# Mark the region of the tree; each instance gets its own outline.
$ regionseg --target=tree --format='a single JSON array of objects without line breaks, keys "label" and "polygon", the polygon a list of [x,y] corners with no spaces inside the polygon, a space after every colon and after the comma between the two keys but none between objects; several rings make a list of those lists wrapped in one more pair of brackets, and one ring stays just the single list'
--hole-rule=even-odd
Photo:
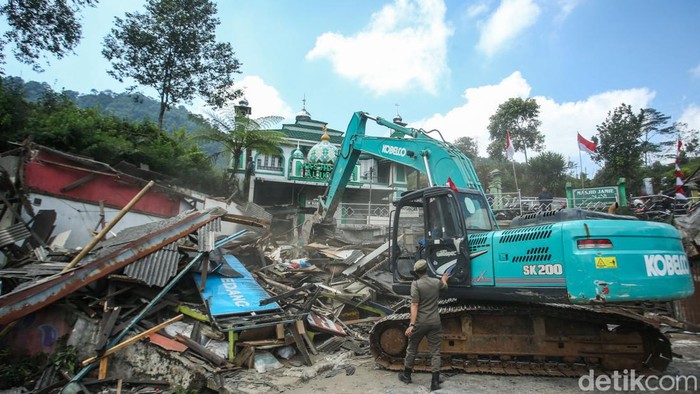
[{"label": "tree", "polygon": [[453,144],[465,155],[471,160],[474,161],[478,156],[478,145],[476,139],[468,136],[464,136],[459,138],[455,140]]},{"label": "tree", "polygon": [[[640,114],[642,125],[642,129],[641,144],[645,167],[649,167],[652,162],[653,155],[662,152],[662,147],[675,146],[676,139],[675,137],[678,132],[676,123],[667,126],[671,116],[665,115],[653,108],[641,109]],[[657,143],[652,140],[663,139]]]},{"label": "tree", "polygon": [[531,159],[528,164],[529,178],[531,182],[528,182],[529,190],[526,190],[534,195],[540,190],[542,186],[546,186],[555,195],[564,195],[565,189],[567,172],[573,167],[573,163],[566,161],[562,154],[553,152],[546,151]]},{"label": "tree", "polygon": [[510,98],[499,106],[495,114],[490,117],[490,121],[488,128],[491,142],[487,150],[491,158],[503,160],[506,143],[506,133],[510,132],[511,141],[515,150],[524,152],[526,164],[528,160],[528,149],[538,152],[543,149],[544,137],[538,129],[542,122],[538,120],[539,112],[539,106],[535,99]]},{"label": "tree", "polygon": [[[193,138],[200,141],[208,141],[220,144],[221,149],[217,154],[229,154],[233,165],[228,180],[230,187],[230,195],[229,200],[240,193],[236,176],[241,157],[245,151],[247,164],[253,150],[263,154],[275,155],[279,153],[279,146],[285,135],[280,132],[266,129],[284,119],[280,116],[269,116],[253,119],[236,113],[234,108],[227,107],[216,113],[209,114],[209,122],[211,127],[205,128],[194,134]],[[245,183],[249,184],[250,173],[246,172]]]},{"label": "tree", "polygon": [[642,142],[644,118],[643,113],[635,116],[630,105],[622,104],[609,113],[606,120],[596,127],[598,135],[593,137],[594,142],[600,143],[591,158],[596,162],[604,165],[595,178],[597,183],[614,184],[619,177],[626,177],[629,191],[635,191],[640,184],[639,179],[644,149]]},{"label": "tree", "polygon": [[19,61],[32,66],[35,71],[43,71],[38,62],[42,52],[48,52],[60,59],[75,48],[81,39],[81,26],[78,13],[80,9],[86,6],[94,6],[99,0],[42,0],[24,1],[8,0],[4,6],[0,7],[0,14],[4,16],[9,27],[0,40],[0,64],[4,64],[4,51],[6,43],[14,43],[14,56]]},{"label": "tree", "polygon": [[148,0],[145,13],[126,13],[125,19],[115,18],[115,27],[105,39],[102,54],[112,62],[112,69],[107,73],[121,82],[129,77],[141,85],[151,87],[157,91],[160,99],[158,126],[162,128],[164,113],[178,103],[189,102],[196,96],[200,96],[211,106],[219,108],[227,101],[240,97],[240,91],[229,89],[233,83],[233,74],[238,73],[240,65],[229,43],[216,43],[214,32],[220,21],[215,17],[217,6],[210,0]]}]

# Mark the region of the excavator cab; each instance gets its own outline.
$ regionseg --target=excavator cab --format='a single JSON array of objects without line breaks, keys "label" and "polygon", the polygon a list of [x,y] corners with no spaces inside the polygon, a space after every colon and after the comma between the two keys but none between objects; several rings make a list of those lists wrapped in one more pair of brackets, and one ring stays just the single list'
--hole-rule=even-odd
[{"label": "excavator cab", "polygon": [[495,225],[489,212],[487,203],[482,193],[471,189],[458,190],[447,187],[432,187],[405,194],[397,203],[393,225],[391,251],[391,264],[394,275],[394,290],[400,294],[408,294],[410,290],[410,283],[414,278],[412,271],[415,261],[422,259],[428,261],[429,276],[439,277],[447,272],[451,275],[448,283],[465,286],[471,286],[471,268],[467,237],[469,233],[492,231]]}]

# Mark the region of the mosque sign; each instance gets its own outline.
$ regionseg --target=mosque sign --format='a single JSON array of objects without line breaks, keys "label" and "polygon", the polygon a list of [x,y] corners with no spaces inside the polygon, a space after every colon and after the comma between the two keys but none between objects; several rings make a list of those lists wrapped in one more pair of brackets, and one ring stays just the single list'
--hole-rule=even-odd
[{"label": "mosque sign", "polygon": [[574,189],[573,194],[574,206],[588,206],[592,204],[610,204],[618,200],[618,189],[613,186],[608,187],[603,187],[579,189]]}]

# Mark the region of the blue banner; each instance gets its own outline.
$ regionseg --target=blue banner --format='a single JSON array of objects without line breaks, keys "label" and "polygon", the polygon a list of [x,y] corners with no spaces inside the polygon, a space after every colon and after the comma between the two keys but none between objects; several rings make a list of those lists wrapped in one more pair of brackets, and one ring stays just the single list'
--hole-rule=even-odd
[{"label": "blue banner", "polygon": [[[225,262],[234,270],[242,275],[242,277],[226,277],[214,272],[208,273],[206,280],[206,286],[201,295],[208,305],[210,314],[214,317],[247,314],[254,312],[273,311],[280,310],[280,306],[276,303],[271,303],[263,306],[259,305],[260,301],[271,297],[255,280],[250,273],[236,257],[231,255],[224,255]],[[198,287],[201,283],[201,274],[195,273],[194,277]]]}]

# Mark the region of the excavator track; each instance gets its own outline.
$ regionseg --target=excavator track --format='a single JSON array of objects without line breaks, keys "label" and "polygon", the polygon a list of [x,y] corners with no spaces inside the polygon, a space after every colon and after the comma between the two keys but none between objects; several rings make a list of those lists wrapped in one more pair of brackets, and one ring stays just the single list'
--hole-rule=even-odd
[{"label": "excavator track", "polygon": [[[641,317],[621,310],[599,310],[587,307],[555,304],[479,303],[459,303],[454,300],[441,301],[440,312],[443,329],[442,351],[442,370],[460,370],[470,373],[486,373],[504,375],[565,376],[574,377],[586,374],[592,369],[600,373],[616,370],[634,370],[646,373],[658,373],[666,368],[672,357],[670,341],[652,324]],[[405,333],[410,317],[407,312],[387,316],[376,323],[370,334],[370,349],[378,364],[390,370],[402,371],[407,341]],[[425,340],[420,343],[414,371],[430,371],[430,359],[427,353],[427,344]]]}]

